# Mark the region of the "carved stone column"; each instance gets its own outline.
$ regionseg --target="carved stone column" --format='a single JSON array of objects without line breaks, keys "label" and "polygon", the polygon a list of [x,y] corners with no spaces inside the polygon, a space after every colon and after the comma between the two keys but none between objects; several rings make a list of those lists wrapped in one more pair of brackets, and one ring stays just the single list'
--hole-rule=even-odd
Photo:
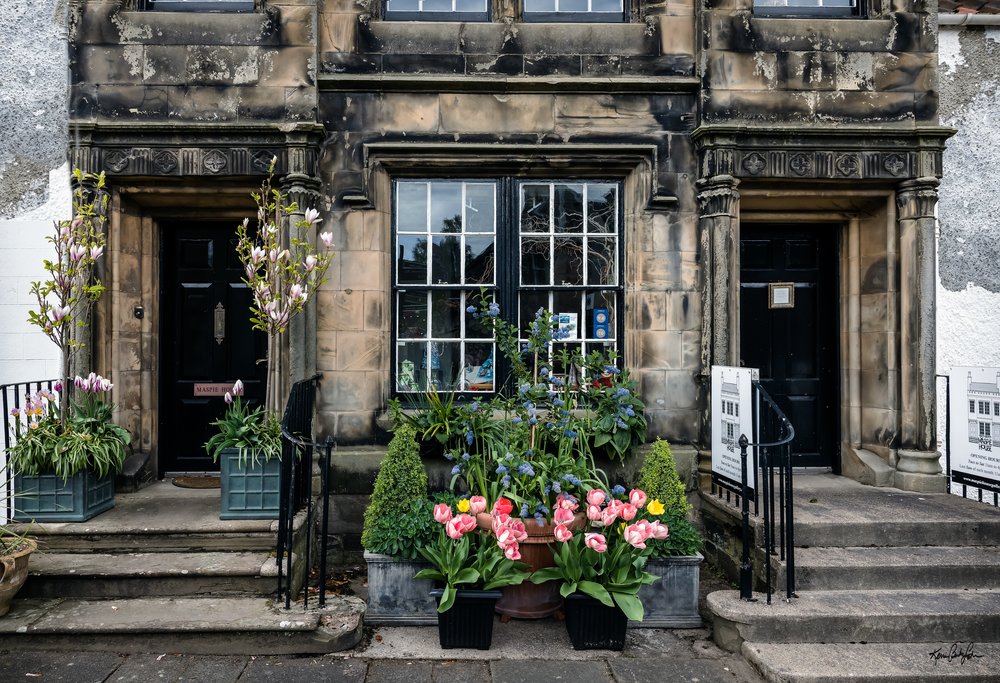
[{"label": "carved stone column", "polygon": [[897,191],[899,239],[900,357],[900,439],[894,484],[899,488],[928,492],[945,490],[946,484],[939,462],[940,455],[937,450],[936,419],[935,262],[935,212],[939,181],[932,177],[923,177],[901,183]]},{"label": "carved stone column", "polygon": [[[284,379],[289,384],[283,387],[282,396],[287,395],[291,383],[309,377],[316,371],[316,291],[312,291],[301,314],[292,319],[289,328],[287,349],[281,350],[287,353],[289,371]],[[302,219],[305,211],[310,208],[319,209],[320,189],[321,185],[318,179],[304,174],[292,173],[282,179],[282,189],[299,208],[288,217],[291,223]],[[316,245],[319,229],[311,229],[306,236],[311,245]]]},{"label": "carved stone column", "polygon": [[[701,438],[703,444],[710,444],[710,423],[709,398],[712,365],[737,365],[739,349],[738,298],[739,248],[739,180],[729,175],[719,175],[698,180],[700,246],[703,257],[701,364],[702,411]],[[699,469],[710,468],[710,462],[700,464]]]}]

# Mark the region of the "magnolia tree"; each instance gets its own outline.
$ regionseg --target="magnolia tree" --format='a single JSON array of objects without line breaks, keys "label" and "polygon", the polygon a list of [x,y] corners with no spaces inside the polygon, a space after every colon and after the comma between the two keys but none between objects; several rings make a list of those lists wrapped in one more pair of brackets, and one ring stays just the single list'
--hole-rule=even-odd
[{"label": "magnolia tree", "polygon": [[[72,359],[87,342],[78,333],[87,325],[92,307],[104,291],[104,287],[95,276],[95,268],[104,251],[106,243],[104,232],[108,194],[102,191],[105,185],[105,174],[93,175],[74,169],[75,188],[73,195],[74,219],[55,222],[53,235],[46,238],[55,248],[55,259],[42,261],[49,279],[31,283],[31,291],[37,302],[37,307],[29,312],[29,322],[38,327],[60,348],[62,362],[61,381],[62,387],[68,387]],[[65,413],[60,414],[61,419],[65,419]]]},{"label": "magnolia tree", "polygon": [[[297,203],[289,201],[288,195],[273,186],[275,159],[271,162],[268,175],[261,185],[260,192],[252,195],[258,206],[256,229],[252,228],[248,218],[237,227],[237,252],[245,271],[244,281],[254,293],[250,319],[254,329],[265,332],[267,336],[267,372],[265,412],[273,416],[280,411],[280,397],[278,393],[281,375],[280,335],[287,330],[290,320],[303,310],[309,297],[325,280],[324,276],[331,260],[330,252],[332,233],[323,232],[318,235],[324,249],[318,251],[309,240],[309,233],[321,220],[318,211],[309,207],[297,220],[292,217],[300,212]],[[283,234],[282,225],[286,220],[290,223],[287,238]]]}]

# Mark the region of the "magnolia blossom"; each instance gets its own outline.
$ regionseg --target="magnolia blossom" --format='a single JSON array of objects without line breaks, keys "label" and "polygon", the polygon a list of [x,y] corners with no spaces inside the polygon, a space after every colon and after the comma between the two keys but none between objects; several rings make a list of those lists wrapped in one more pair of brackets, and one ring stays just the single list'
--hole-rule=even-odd
[{"label": "magnolia blossom", "polygon": [[321,221],[319,211],[313,208],[308,208],[304,213],[304,220],[311,224],[315,224]]},{"label": "magnolia blossom", "polygon": [[71,310],[71,306],[60,306],[57,304],[48,309],[47,314],[50,320],[54,322],[58,322],[70,314]]},{"label": "magnolia blossom", "polygon": [[267,255],[264,249],[258,246],[254,246],[250,254],[251,259],[254,264],[260,263]]},{"label": "magnolia blossom", "polygon": [[594,506],[599,506],[603,504],[605,500],[605,493],[598,489],[591,489],[587,494],[586,498],[589,505]]},{"label": "magnolia blossom", "polygon": [[69,246],[69,256],[71,261],[76,262],[80,261],[88,252],[88,248],[84,245],[78,245],[74,244]]},{"label": "magnolia blossom", "polygon": [[642,508],[646,504],[647,496],[641,489],[632,489],[629,493],[629,502],[637,508]]},{"label": "magnolia blossom", "polygon": [[333,238],[332,232],[321,232],[319,236],[325,247],[330,248],[332,244],[332,236]]},{"label": "magnolia blossom", "polygon": [[83,225],[84,219],[83,217],[78,215],[72,222],[70,227],[75,230],[80,228]]},{"label": "magnolia blossom", "polygon": [[603,535],[596,533],[585,533],[584,542],[587,547],[599,553],[607,552],[607,543],[606,539]]},{"label": "magnolia blossom", "polygon": [[452,518],[452,511],[449,505],[442,503],[434,506],[433,514],[436,521],[442,524],[448,523]]},{"label": "magnolia blossom", "polygon": [[298,301],[305,302],[308,296],[307,288],[300,284],[296,283],[289,288],[289,298],[291,302],[296,302]]},{"label": "magnolia blossom", "polygon": [[570,540],[573,535],[571,530],[564,524],[559,524],[554,529],[554,536],[557,541],[562,542],[566,542]]},{"label": "magnolia blossom", "polygon": [[317,264],[318,260],[316,256],[312,254],[306,256],[304,263],[304,267],[307,272],[312,272]]},{"label": "magnolia blossom", "polygon": [[91,259],[96,260],[103,254],[103,247],[98,245],[93,245],[90,249],[90,255]]},{"label": "magnolia blossom", "polygon": [[244,394],[244,385],[241,379],[237,379],[233,387],[232,392],[234,396],[238,397],[242,397]]},{"label": "magnolia blossom", "polygon": [[470,507],[470,514],[475,515],[485,512],[487,505],[487,500],[482,496],[473,496],[469,499]]}]

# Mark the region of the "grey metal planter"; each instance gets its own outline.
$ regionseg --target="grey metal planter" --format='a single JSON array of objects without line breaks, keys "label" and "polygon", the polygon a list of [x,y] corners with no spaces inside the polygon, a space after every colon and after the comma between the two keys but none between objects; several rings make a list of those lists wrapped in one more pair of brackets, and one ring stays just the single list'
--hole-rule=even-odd
[{"label": "grey metal planter", "polygon": [[259,459],[254,466],[249,458],[241,466],[239,449],[223,449],[220,456],[221,476],[221,504],[220,519],[275,519],[279,516],[280,502],[280,461],[276,458],[266,461]]},{"label": "grey metal planter", "polygon": [[641,588],[639,594],[644,607],[644,620],[640,622],[631,622],[629,626],[645,628],[700,628],[703,624],[698,610],[700,565],[704,558],[701,554],[697,555],[650,559],[644,569],[649,572],[660,577],[659,581]]},{"label": "grey metal planter", "polygon": [[413,578],[418,571],[429,566],[425,561],[407,560],[365,551],[364,555],[368,569],[368,600],[365,622],[374,625],[434,625],[438,624],[437,602],[431,595],[433,581],[423,579],[419,580]]},{"label": "grey metal planter", "polygon": [[41,474],[37,476],[14,474],[15,505],[14,521],[23,522],[37,521],[54,522],[80,522],[88,520],[114,506],[114,474],[101,478],[89,470],[85,470],[65,480],[54,474]]}]

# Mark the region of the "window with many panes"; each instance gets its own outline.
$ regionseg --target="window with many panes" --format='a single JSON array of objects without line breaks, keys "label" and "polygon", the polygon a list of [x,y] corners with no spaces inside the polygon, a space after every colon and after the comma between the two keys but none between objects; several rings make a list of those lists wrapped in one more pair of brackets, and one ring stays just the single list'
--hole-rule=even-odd
[{"label": "window with many panes", "polygon": [[391,20],[427,20],[450,21],[489,21],[489,6],[487,0],[387,0],[385,8],[385,18]]},{"label": "window with many panes", "polygon": [[620,188],[617,182],[496,180],[397,180],[394,186],[394,269],[395,325],[394,387],[397,392],[420,392],[431,389],[485,394],[496,391],[503,379],[503,359],[497,358],[493,339],[467,308],[479,306],[482,291],[501,306],[502,315],[525,331],[539,309],[551,311],[567,336],[553,346],[554,360],[562,349],[587,354],[617,346],[619,314],[621,308],[620,257]]},{"label": "window with many panes", "polygon": [[548,21],[593,22],[621,22],[625,20],[623,0],[524,0],[524,21],[533,21],[544,22]]},{"label": "window with many panes", "polygon": [[754,0],[754,14],[764,16],[854,16],[859,15],[859,0]]}]

